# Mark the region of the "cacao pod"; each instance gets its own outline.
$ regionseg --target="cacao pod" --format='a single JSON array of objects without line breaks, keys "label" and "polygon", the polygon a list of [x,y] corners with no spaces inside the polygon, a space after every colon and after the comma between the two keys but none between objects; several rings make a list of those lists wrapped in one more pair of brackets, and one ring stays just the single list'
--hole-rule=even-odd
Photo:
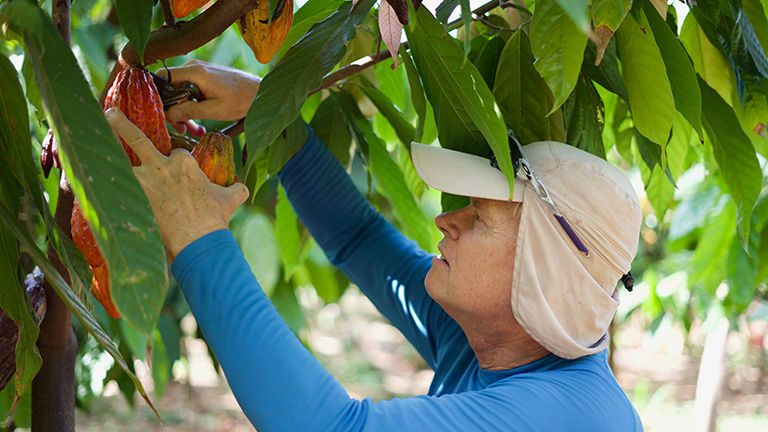
[{"label": "cacao pod", "polygon": [[178,18],[182,18],[188,15],[201,7],[206,4],[210,0],[170,0],[170,5],[171,11],[174,17]]},{"label": "cacao pod", "polygon": [[[170,136],[166,127],[162,101],[149,72],[141,68],[130,67],[119,72],[105,99],[103,109],[118,107],[151,141],[161,154],[168,156],[171,150]],[[139,159],[120,137],[121,144],[128,155],[133,166],[141,165]]]},{"label": "cacao pod", "polygon": [[[0,310],[0,391],[10,382],[16,370],[16,358],[15,351],[19,333],[16,323],[7,315],[5,311]],[[44,276],[37,266],[32,273],[27,274],[24,284],[26,293],[30,298],[36,321],[39,324],[45,316],[46,308],[46,299],[44,287]]]},{"label": "cacao pod", "polygon": [[272,18],[272,22],[269,22],[269,6],[267,0],[258,0],[257,6],[247,12],[237,20],[241,35],[252,50],[258,61],[262,63],[268,63],[281,47],[291,26],[293,18],[293,0],[279,0]]},{"label": "cacao pod", "polygon": [[235,181],[235,168],[233,156],[233,146],[231,138],[227,135],[217,131],[206,133],[191,153],[197,162],[202,171],[206,174],[210,181],[221,186],[231,186]]},{"label": "cacao pod", "polygon": [[50,171],[53,166],[60,170],[60,165],[58,157],[58,148],[56,139],[52,129],[49,129],[44,139],[43,139],[40,157],[41,161],[41,166],[46,179],[49,175]]},{"label": "cacao pod", "polygon": [[113,302],[111,296],[109,276],[107,265],[98,247],[92,232],[83,214],[79,203],[75,200],[71,221],[71,230],[74,243],[84,255],[93,273],[91,291],[96,299],[100,302],[110,316],[116,319],[121,316]]}]

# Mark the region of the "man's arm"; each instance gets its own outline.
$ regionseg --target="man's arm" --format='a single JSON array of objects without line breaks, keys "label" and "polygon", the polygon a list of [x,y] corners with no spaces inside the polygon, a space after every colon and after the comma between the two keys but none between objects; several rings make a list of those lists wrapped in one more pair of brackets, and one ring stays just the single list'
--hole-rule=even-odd
[{"label": "man's arm", "polygon": [[309,128],[309,139],[303,149],[289,161],[280,173],[280,177],[295,211],[334,265],[341,269],[371,300],[374,304],[409,340],[432,367],[435,360],[435,348],[441,333],[456,330],[458,325],[428,296],[424,287],[424,278],[431,265],[431,256],[419,248],[415,242],[407,239],[377,213],[358,191],[339,162]]},{"label": "man's arm", "polygon": [[342,386],[319,364],[290,331],[259,286],[230,231],[221,229],[195,241],[179,254],[172,265],[172,271],[187,299],[205,337],[221,364],[232,390],[245,414],[259,431],[401,431],[587,430],[634,430],[626,426],[628,412],[618,412],[614,407],[623,405],[604,399],[600,380],[591,379],[579,385],[580,380],[568,378],[580,373],[562,375],[564,381],[529,378],[501,380],[485,389],[438,397],[422,396],[374,403],[370,398],[362,401],[350,398]]}]

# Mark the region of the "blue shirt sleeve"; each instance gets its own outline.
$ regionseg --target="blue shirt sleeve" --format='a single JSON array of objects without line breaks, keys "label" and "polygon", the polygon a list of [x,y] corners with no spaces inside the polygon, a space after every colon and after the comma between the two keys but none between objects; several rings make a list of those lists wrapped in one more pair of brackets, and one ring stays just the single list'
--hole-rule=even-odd
[{"label": "blue shirt sleeve", "polygon": [[325,252],[332,264],[342,270],[361,290],[390,322],[402,332],[433,369],[436,361],[436,349],[442,337],[461,329],[429,296],[424,287],[424,279],[431,265],[432,255],[421,250],[414,241],[407,239],[378,213],[371,206],[358,191],[339,162],[310,129],[308,140],[303,149],[286,164],[280,174],[281,181],[298,216]]},{"label": "blue shirt sleeve", "polygon": [[453,431],[529,431],[550,430],[591,431],[640,430],[631,414],[631,405],[613,401],[617,394],[608,387],[613,384],[603,375],[588,370],[583,373],[560,373],[556,371],[502,379],[482,389],[440,396],[425,396],[377,402],[350,398],[344,389],[314,358],[294,336],[259,286],[230,230],[222,230],[208,234],[189,245],[177,256],[171,269],[183,291],[205,337],[221,364],[234,394],[245,414],[259,431],[364,431],[368,432]]}]

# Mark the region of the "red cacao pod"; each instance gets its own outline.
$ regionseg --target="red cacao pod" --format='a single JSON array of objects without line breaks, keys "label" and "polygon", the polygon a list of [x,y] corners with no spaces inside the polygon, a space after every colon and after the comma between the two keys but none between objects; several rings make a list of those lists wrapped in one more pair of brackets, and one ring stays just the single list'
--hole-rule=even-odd
[{"label": "red cacao pod", "polygon": [[192,152],[192,156],[194,157],[202,171],[206,174],[210,181],[221,186],[229,186],[235,182],[235,167],[233,157],[233,146],[231,138],[227,135],[217,131],[213,131],[205,134]]},{"label": "red cacao pod", "polygon": [[119,318],[120,314],[113,302],[111,296],[109,274],[106,262],[97,245],[92,232],[83,214],[79,204],[76,200],[73,207],[73,211],[71,219],[71,230],[74,242],[84,255],[93,273],[91,291],[112,318]]},{"label": "red cacao pod", "polygon": [[258,61],[262,63],[268,63],[281,47],[291,26],[293,18],[293,0],[279,0],[274,12],[273,21],[269,23],[269,6],[267,0],[258,0],[257,6],[247,12],[237,20],[241,35],[252,50]]},{"label": "red cacao pod", "polygon": [[[16,358],[15,351],[19,333],[16,323],[7,315],[5,311],[0,310],[0,391],[10,382],[16,370]],[[30,298],[32,307],[35,313],[36,322],[40,323],[45,316],[46,308],[46,299],[44,287],[44,277],[39,268],[35,267],[32,273],[27,274],[24,284],[26,293]]]},{"label": "red cacao pod", "polygon": [[[169,156],[171,149],[170,136],[166,127],[162,101],[149,72],[141,68],[130,67],[118,73],[105,99],[103,109],[117,107],[151,140],[160,153]],[[139,159],[121,138],[120,140],[134,167],[141,164]]]},{"label": "red cacao pod", "polygon": [[206,4],[210,0],[170,0],[170,5],[172,13],[176,18],[182,18],[188,15],[201,7]]}]

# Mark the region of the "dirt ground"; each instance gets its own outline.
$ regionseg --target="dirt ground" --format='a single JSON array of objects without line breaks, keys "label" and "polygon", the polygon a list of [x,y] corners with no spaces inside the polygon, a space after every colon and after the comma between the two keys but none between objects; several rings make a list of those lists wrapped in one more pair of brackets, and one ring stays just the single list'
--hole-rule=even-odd
[{"label": "dirt ground", "polygon": [[[307,309],[308,327],[303,336],[322,364],[336,376],[353,397],[382,399],[425,394],[432,375],[416,353],[391,326],[387,325],[358,291],[349,290],[338,304],[325,306],[309,292],[300,296],[301,303]],[[237,432],[254,430],[240,410],[225,381],[213,368],[202,341],[188,338],[185,342],[189,355],[189,366],[174,368],[175,381],[169,385],[163,398],[152,397],[165,423],[161,426],[150,409],[138,397],[133,410],[112,383],[106,386],[103,397],[93,403],[90,412],[77,411],[77,431],[202,431]],[[616,332],[615,369],[617,377],[639,412],[647,432],[677,432],[690,430],[698,366],[696,345],[689,340],[687,348],[681,332],[670,325],[661,327],[654,336],[642,332],[639,326],[628,323]],[[733,332],[728,341],[729,365],[723,399],[718,406],[718,431],[758,432],[768,430],[768,379],[758,366],[759,361],[743,336]],[[148,389],[153,387],[146,369],[137,364],[137,371]]]}]

